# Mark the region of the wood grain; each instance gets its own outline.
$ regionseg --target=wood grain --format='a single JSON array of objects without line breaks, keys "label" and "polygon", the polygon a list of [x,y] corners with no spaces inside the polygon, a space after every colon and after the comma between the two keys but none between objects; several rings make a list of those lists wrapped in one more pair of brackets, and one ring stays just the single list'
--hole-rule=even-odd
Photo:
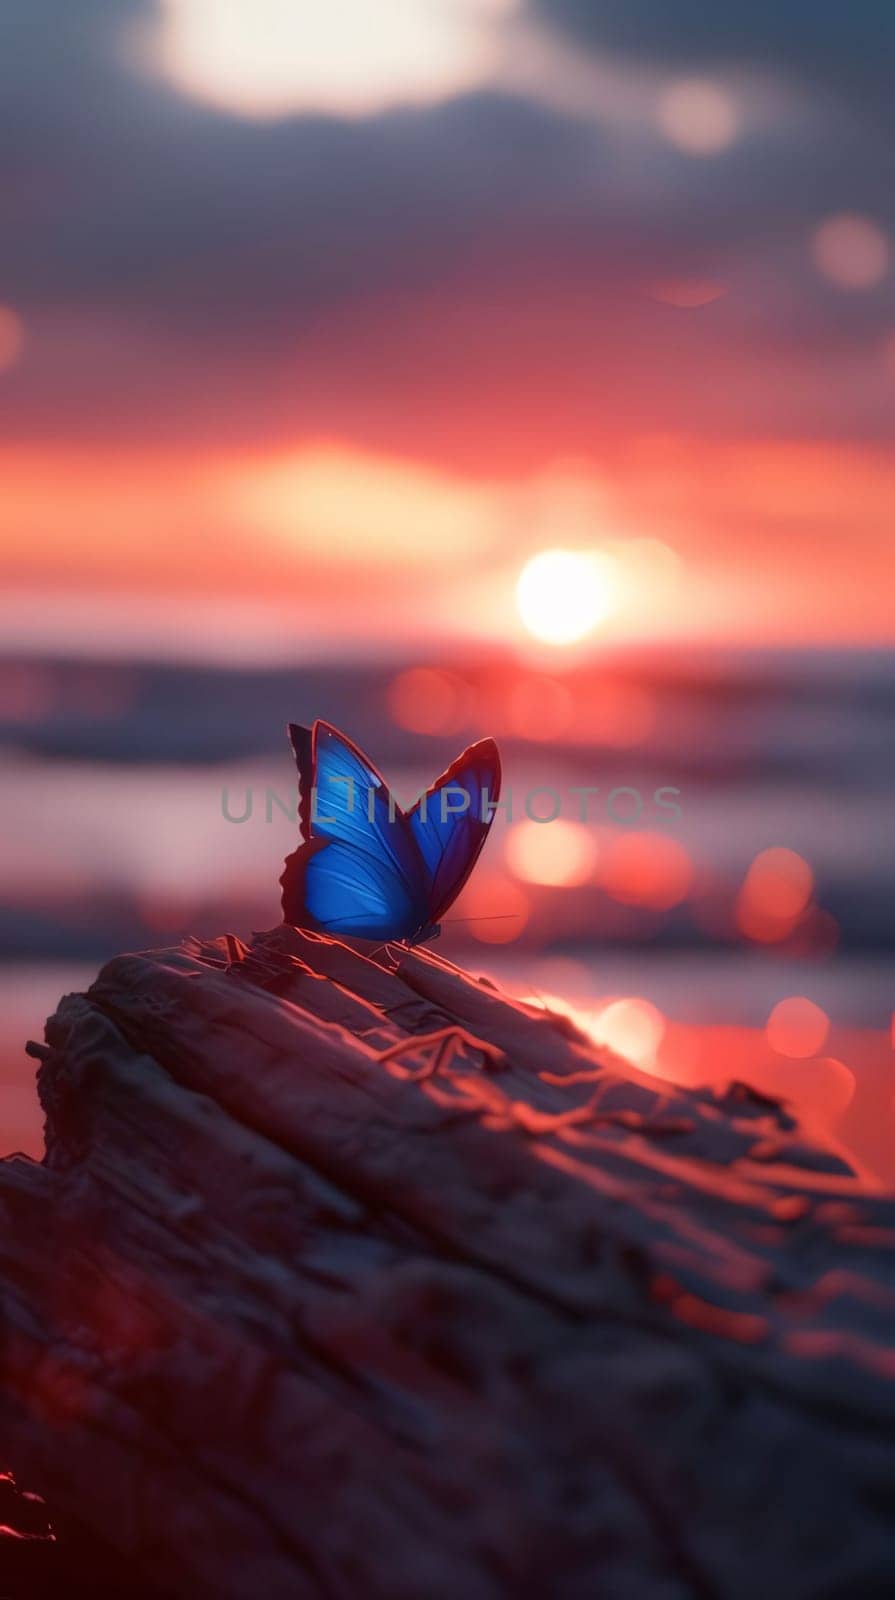
[{"label": "wood grain", "polygon": [[383,951],[374,960],[334,940],[283,927],[243,943],[231,936],[112,960],[86,995],[67,996],[48,1023],[37,1078],[46,1115],[47,1159],[0,1162],[3,1449],[18,1478],[43,1494],[54,1514],[150,1592],[185,1596],[425,1600],[611,1596],[615,1600],[878,1597],[895,1591],[895,1202],[867,1189],[839,1152],[810,1139],[784,1107],[736,1084],[721,1093],[668,1088],[596,1048],[567,1021],[515,1002],[430,954]]}]

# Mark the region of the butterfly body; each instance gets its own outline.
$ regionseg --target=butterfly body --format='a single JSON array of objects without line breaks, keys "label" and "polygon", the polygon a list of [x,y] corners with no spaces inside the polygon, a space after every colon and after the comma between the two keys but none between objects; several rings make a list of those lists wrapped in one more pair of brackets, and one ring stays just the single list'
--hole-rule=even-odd
[{"label": "butterfly body", "polygon": [[299,772],[299,820],[303,843],[287,859],[281,880],[283,920],[294,925],[343,936],[420,944],[439,935],[441,916],[463,887],[485,840],[500,787],[500,764],[496,745],[489,738],[469,747],[408,812],[396,804],[379,772],[359,748],[330,724],[318,720],[310,730],[290,723],[289,732]]}]

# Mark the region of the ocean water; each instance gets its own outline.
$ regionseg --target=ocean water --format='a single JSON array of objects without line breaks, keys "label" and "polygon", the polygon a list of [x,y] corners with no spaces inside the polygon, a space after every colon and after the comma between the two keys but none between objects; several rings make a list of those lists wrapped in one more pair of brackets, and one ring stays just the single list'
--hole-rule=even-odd
[{"label": "ocean water", "polygon": [[[395,661],[250,672],[136,663],[0,662],[0,735],[5,749],[0,821],[0,1147],[40,1153],[41,1123],[24,1038],[41,1037],[44,1018],[65,991],[85,987],[101,962],[121,950],[172,944],[188,933],[251,932],[279,921],[277,878],[296,840],[294,772],[284,722],[329,717],[371,752],[401,798],[414,796],[470,739],[492,731],[500,741],[514,816],[498,813],[482,860],[456,913],[485,920],[446,924],[441,949],[452,960],[488,974],[510,993],[569,1007],[587,1029],[598,1031],[608,1007],[611,1041],[650,1069],[686,1079],[747,1071],[796,1098],[820,1083],[828,1120],[880,1182],[894,1177],[891,956],[895,932],[895,656],[880,652],[737,653],[581,663],[564,674],[501,657],[425,664],[454,697],[443,727],[423,729],[405,690],[419,664]],[[743,917],[743,889],[756,858],[771,850],[799,859],[811,885],[804,910],[782,936],[768,937]],[[766,1027],[775,1007],[793,997],[811,1001],[827,1018],[827,1032],[807,1057],[780,1053]],[[532,823],[525,802],[537,789],[559,797],[557,825]],[[622,821],[607,808],[612,789],[637,790],[641,817]],[[659,789],[676,791],[676,815],[652,799]],[[599,788],[579,812],[581,785]]]}]

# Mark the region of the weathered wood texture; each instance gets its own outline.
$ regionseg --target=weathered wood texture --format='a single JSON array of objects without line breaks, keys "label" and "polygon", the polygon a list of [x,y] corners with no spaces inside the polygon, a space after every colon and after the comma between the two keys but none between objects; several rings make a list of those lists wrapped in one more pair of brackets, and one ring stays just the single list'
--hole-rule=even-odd
[{"label": "weathered wood texture", "polygon": [[233,938],[112,960],[86,995],[67,996],[47,1026],[38,1081],[47,1120],[46,1163],[0,1162],[0,1288],[4,1302],[0,1436],[8,1463],[70,1527],[85,1531],[138,1582],[175,1596],[491,1600],[504,1596],[673,1600],[695,1597],[871,1600],[895,1593],[895,1201],[865,1193],[841,1156],[810,1141],[781,1107],[733,1084],[724,1094],[671,1091],[598,1051],[565,1021],[514,1003],[429,954],[369,959],[337,942],[282,927],[245,945]]}]

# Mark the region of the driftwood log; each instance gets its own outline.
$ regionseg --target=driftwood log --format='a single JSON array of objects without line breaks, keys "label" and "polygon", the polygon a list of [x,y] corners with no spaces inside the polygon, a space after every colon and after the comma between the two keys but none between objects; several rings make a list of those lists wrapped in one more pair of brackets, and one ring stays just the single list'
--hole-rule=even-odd
[{"label": "driftwood log", "polygon": [[808,1139],[784,1107],[735,1083],[722,1092],[667,1089],[590,1044],[567,1020],[514,1002],[428,953],[380,952],[374,961],[338,942],[283,927],[244,944],[232,937],[112,960],[86,995],[66,996],[36,1047],[48,1148],[43,1165],[18,1157],[0,1163],[1,1446],[18,1482],[45,1496],[71,1586],[89,1553],[114,1593],[271,1600],[309,1596],[340,1600],[595,1600],[756,1600],[882,1600],[895,1592],[895,1200],[865,1192],[841,1155]]}]

